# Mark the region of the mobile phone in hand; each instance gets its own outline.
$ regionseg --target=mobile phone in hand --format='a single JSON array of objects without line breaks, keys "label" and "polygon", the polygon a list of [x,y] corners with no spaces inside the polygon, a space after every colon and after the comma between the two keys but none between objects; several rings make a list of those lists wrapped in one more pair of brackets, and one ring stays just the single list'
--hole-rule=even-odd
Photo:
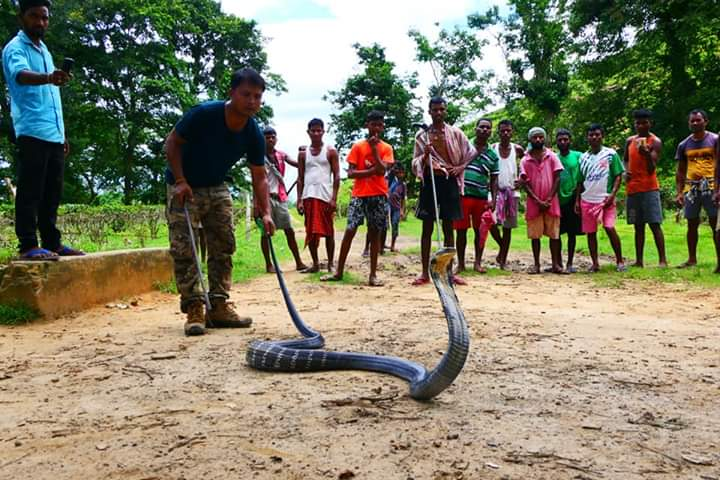
[{"label": "mobile phone in hand", "polygon": [[62,66],[61,70],[69,74],[75,62],[74,58],[66,57],[65,56]]}]

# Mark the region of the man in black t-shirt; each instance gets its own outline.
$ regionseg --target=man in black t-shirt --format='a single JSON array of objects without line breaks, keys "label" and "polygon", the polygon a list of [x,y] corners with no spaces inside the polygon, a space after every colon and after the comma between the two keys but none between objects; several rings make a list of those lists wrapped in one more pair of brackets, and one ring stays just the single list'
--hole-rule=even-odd
[{"label": "man in black t-shirt", "polygon": [[[228,101],[208,101],[194,107],[183,116],[168,136],[165,143],[168,166],[166,173],[168,200],[166,214],[169,226],[170,252],[174,262],[176,284],[181,297],[181,310],[188,315],[184,329],[186,335],[203,335],[206,328],[227,328],[250,327],[252,319],[239,317],[227,302],[231,285],[232,261],[235,245],[231,194],[224,180],[229,170],[241,157],[246,156],[251,172],[254,197],[266,231],[271,235],[275,229],[270,215],[268,189],[264,161],[265,147],[263,134],[253,117],[260,109],[265,82],[256,71],[246,68],[233,73]],[[207,239],[209,293],[212,309],[205,313],[197,268],[193,256],[190,235],[183,207],[187,206],[195,230],[201,222]]]}]

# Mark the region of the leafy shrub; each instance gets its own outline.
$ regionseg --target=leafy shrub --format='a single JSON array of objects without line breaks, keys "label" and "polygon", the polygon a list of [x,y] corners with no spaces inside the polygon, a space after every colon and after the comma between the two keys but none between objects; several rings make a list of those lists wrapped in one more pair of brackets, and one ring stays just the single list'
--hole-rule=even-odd
[{"label": "leafy shrub", "polygon": [[18,301],[9,304],[0,304],[0,324],[5,325],[17,325],[23,323],[27,323],[39,317],[39,313],[22,302]]}]

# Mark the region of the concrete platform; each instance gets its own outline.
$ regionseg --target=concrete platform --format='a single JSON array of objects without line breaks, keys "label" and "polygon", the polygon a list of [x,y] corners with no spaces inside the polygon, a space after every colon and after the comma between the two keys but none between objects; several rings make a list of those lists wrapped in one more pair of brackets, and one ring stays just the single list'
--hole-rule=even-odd
[{"label": "concrete platform", "polygon": [[107,302],[150,291],[158,284],[169,282],[173,279],[172,259],[166,248],[153,248],[104,252],[78,257],[64,257],[57,261],[13,261],[8,265],[0,268],[0,304],[9,304],[19,300],[40,312],[45,318],[49,319]]}]

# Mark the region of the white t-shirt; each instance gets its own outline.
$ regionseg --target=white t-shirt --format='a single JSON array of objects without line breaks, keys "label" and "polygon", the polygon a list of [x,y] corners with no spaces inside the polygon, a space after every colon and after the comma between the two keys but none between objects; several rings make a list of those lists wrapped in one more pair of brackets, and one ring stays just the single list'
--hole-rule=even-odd
[{"label": "white t-shirt", "polygon": [[624,168],[619,156],[615,150],[607,147],[602,147],[600,151],[596,153],[589,151],[584,153],[579,160],[579,167],[581,180],[583,183],[584,190],[581,195],[582,200],[591,203],[600,203],[604,201],[612,190],[615,179],[618,175],[623,174]]}]

